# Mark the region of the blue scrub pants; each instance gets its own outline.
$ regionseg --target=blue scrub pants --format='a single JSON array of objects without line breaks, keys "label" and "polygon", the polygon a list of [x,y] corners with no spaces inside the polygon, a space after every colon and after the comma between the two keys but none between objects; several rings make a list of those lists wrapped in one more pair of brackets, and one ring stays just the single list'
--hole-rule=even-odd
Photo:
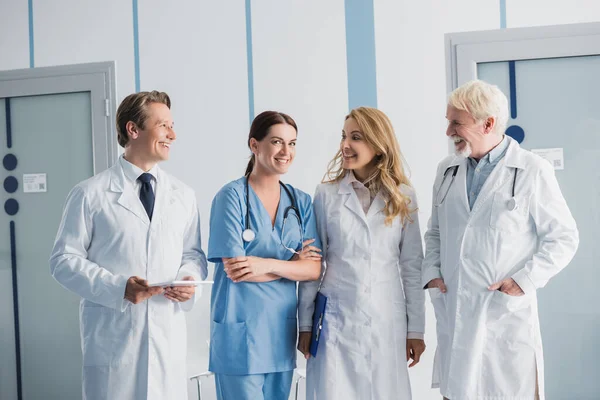
[{"label": "blue scrub pants", "polygon": [[272,373],[244,375],[233,375],[215,374],[215,381],[217,397],[218,400],[288,400],[290,392],[293,375],[293,371],[289,371]]}]

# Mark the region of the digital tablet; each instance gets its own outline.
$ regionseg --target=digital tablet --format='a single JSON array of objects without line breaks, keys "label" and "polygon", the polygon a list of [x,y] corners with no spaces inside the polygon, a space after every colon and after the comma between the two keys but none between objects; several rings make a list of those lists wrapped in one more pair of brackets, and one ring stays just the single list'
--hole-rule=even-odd
[{"label": "digital tablet", "polygon": [[161,282],[157,283],[153,283],[149,284],[149,287],[165,287],[188,286],[198,286],[202,284],[211,284],[214,282],[205,280],[201,281],[189,281],[179,280],[175,280],[173,281]]}]

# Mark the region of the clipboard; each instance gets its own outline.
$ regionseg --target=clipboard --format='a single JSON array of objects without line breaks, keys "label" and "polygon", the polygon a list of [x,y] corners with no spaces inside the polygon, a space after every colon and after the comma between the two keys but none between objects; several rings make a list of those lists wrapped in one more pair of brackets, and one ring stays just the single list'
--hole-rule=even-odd
[{"label": "clipboard", "polygon": [[311,339],[310,344],[309,351],[312,357],[316,357],[320,338],[324,320],[327,300],[327,297],[319,291],[316,296],[315,303],[315,310],[313,316],[313,321],[311,335]]}]

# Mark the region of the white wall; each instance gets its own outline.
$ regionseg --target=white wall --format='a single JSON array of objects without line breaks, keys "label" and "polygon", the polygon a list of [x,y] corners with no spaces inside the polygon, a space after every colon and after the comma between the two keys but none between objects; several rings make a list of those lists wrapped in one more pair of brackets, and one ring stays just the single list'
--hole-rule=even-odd
[{"label": "white wall", "polygon": [[29,40],[28,5],[27,1],[16,1],[0,0],[0,70],[16,69],[29,67]]},{"label": "white wall", "polygon": [[[246,43],[246,13],[244,0],[226,0],[209,2],[138,0],[140,90],[162,89],[172,96],[178,138],[165,168],[196,189],[203,222],[204,248],[207,244],[210,203],[214,194],[223,184],[243,174],[248,154],[246,147],[249,108],[252,103],[256,113],[266,109],[276,109],[292,114],[299,126],[298,155],[286,180],[311,194],[323,175],[327,162],[335,153],[344,116],[348,109],[348,94],[344,0],[252,0],[254,98],[249,100]],[[420,201],[420,223],[424,231],[431,206],[431,187],[437,162],[447,154],[447,143],[444,137],[446,92],[444,50],[444,33],[500,28],[500,0],[373,0],[375,15],[375,40],[378,106],[392,119]],[[118,101],[135,90],[135,75],[132,2],[121,0],[86,1],[74,0],[33,0],[34,63],[35,67],[99,61],[116,60]],[[515,27],[596,21],[600,19],[600,3],[596,0],[506,0],[507,28]],[[30,68],[28,0],[0,0],[0,70]],[[206,344],[209,319],[208,290],[189,319],[190,372],[199,372],[207,367]],[[421,364],[411,370],[414,398],[420,400],[439,399],[438,391],[428,389],[435,345],[433,312],[428,305],[426,341],[428,348]],[[214,391],[210,383],[205,391],[206,399],[213,399]]]}]

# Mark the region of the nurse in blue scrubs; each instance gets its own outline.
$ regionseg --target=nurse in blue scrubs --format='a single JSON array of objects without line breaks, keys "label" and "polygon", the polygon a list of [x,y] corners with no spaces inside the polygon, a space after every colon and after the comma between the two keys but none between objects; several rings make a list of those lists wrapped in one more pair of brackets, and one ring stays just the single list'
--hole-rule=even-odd
[{"label": "nurse in blue scrubs", "polygon": [[209,369],[214,373],[218,400],[288,400],[293,372],[296,365],[297,311],[296,281],[317,280],[320,274],[320,246],[310,196],[288,184],[280,183],[281,175],[285,174],[294,160],[297,130],[294,120],[286,114],[267,110],[255,118],[250,129],[248,144],[253,154],[244,176],[225,185],[214,198],[211,209],[208,257],[215,264],[214,281],[211,297],[211,333]]}]

